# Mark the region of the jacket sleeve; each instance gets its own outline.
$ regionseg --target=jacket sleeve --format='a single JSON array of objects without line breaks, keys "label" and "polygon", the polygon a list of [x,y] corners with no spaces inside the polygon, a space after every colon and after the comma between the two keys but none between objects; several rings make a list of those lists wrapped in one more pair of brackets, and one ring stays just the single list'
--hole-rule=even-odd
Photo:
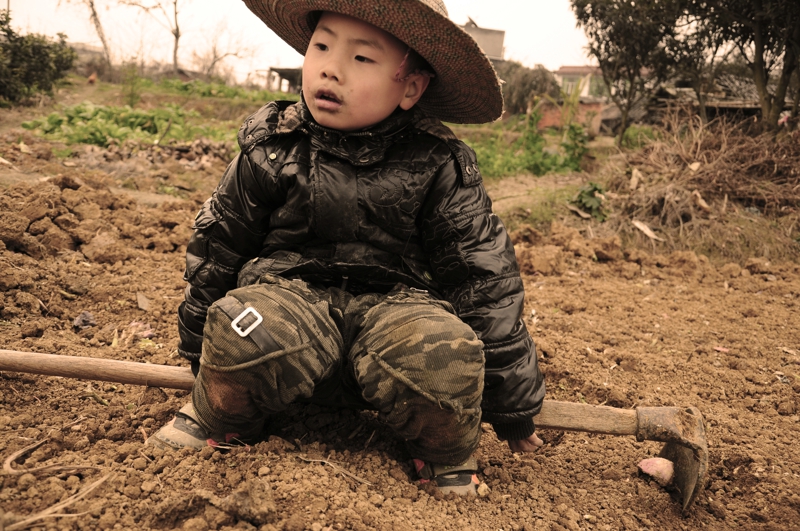
[{"label": "jacket sleeve", "polygon": [[426,201],[423,218],[423,234],[426,251],[431,254],[432,275],[443,287],[443,295],[454,307],[460,318],[469,325],[483,342],[486,362],[484,391],[482,403],[483,420],[492,423],[499,438],[509,440],[520,440],[534,433],[533,416],[540,411],[545,392],[543,377],[539,370],[535,346],[522,318],[524,290],[512,242],[502,222],[492,211],[491,201],[482,183],[474,152],[460,141],[450,146],[453,154],[439,170],[433,188]]},{"label": "jacket sleeve", "polygon": [[211,198],[205,202],[197,215],[193,226],[194,232],[187,246],[184,280],[188,282],[185,292],[185,298],[178,310],[180,340],[178,350],[180,355],[192,362],[200,359],[206,313],[210,305],[236,286],[238,273],[244,264],[259,253],[268,229],[269,217],[275,206],[267,186],[270,180],[261,167],[253,162],[248,155],[240,153],[228,167]]}]

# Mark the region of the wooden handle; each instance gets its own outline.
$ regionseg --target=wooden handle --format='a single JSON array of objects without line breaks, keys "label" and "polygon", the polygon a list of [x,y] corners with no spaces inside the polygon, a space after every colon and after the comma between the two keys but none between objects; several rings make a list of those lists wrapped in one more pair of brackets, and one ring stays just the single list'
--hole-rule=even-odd
[{"label": "wooden handle", "polygon": [[175,367],[105,359],[4,350],[0,350],[0,371],[12,371],[90,380],[97,380],[128,384],[191,390],[195,378],[188,367]]},{"label": "wooden handle", "polygon": [[[0,371],[9,371],[138,385],[191,390],[195,378],[189,368],[168,366],[95,358],[0,350]],[[533,418],[537,428],[621,435],[636,435],[638,424],[636,411],[593,405],[545,400],[540,413]]]},{"label": "wooden handle", "polygon": [[545,400],[540,413],[533,418],[534,422],[537,428],[596,433],[615,435],[636,435],[638,427],[637,411],[602,406]]}]

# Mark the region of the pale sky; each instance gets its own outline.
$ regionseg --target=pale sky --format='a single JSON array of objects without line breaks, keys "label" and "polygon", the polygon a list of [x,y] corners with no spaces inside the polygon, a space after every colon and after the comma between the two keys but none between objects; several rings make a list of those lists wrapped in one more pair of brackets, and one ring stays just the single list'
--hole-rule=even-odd
[{"label": "pale sky", "polygon": [[[564,65],[581,65],[590,63],[585,51],[586,40],[582,30],[576,28],[568,0],[445,0],[452,21],[465,25],[469,16],[481,27],[505,30],[506,59],[516,60],[530,67],[541,64],[553,71]],[[222,47],[236,47],[238,42],[254,49],[252,56],[246,60],[230,62],[240,80],[250,72],[272,66],[293,67],[302,65],[302,57],[277,37],[238,0],[179,0],[185,4],[179,16],[183,36],[180,42],[180,61],[182,66],[191,68],[192,52],[202,53],[208,50],[214,34],[221,34],[219,41]],[[95,0],[115,62],[137,56],[171,62],[172,37],[168,30],[150,17],[133,8],[119,6],[117,0]],[[82,0],[0,0],[0,10],[10,1],[12,24],[17,30],[54,35],[59,32],[67,34],[69,41],[100,45]]]}]

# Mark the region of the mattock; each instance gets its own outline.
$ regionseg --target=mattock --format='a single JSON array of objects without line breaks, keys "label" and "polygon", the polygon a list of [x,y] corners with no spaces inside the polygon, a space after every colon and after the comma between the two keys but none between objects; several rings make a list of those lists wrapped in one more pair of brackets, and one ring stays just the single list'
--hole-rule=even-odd
[{"label": "mattock", "polygon": [[639,407],[632,410],[602,406],[545,400],[540,413],[533,418],[537,428],[615,435],[633,435],[640,441],[656,441],[665,443],[658,456],[673,462],[674,471],[673,487],[678,490],[682,501],[682,512],[686,512],[704,488],[708,465],[708,452],[706,432],[702,414],[696,407]]},{"label": "mattock", "polygon": [[[702,415],[696,407],[640,407],[632,410],[593,405],[545,400],[540,413],[533,418],[537,428],[615,435],[635,436],[639,441],[651,440],[665,443],[659,455],[674,464],[674,487],[680,492],[683,513],[687,511],[704,487],[708,464],[708,453],[706,433]],[[20,351],[0,350],[0,371],[9,371],[147,386],[191,390],[195,379],[189,368],[158,365],[87,357],[65,356]]]}]

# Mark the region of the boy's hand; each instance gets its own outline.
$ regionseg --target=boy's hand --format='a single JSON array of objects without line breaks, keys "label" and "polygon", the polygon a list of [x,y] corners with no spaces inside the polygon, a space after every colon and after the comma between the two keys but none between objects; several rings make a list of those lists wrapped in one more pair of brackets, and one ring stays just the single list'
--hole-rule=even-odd
[{"label": "boy's hand", "polygon": [[518,452],[529,453],[537,451],[544,443],[535,433],[526,439],[511,441],[509,439],[508,444],[511,451],[516,453]]}]

